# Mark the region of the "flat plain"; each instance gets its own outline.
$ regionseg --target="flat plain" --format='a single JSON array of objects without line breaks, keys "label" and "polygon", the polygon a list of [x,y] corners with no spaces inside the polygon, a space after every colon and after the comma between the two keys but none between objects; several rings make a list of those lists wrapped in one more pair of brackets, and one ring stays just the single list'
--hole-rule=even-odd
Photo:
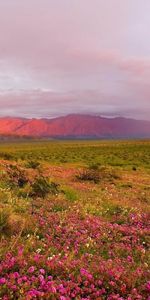
[{"label": "flat plain", "polygon": [[4,142],[0,144],[0,299],[6,300],[13,299],[58,299],[62,300],[79,299],[109,299],[132,300],[141,299],[149,299],[150,290],[149,253],[150,231],[150,141],[146,140],[134,141],[79,141],[44,141]]}]

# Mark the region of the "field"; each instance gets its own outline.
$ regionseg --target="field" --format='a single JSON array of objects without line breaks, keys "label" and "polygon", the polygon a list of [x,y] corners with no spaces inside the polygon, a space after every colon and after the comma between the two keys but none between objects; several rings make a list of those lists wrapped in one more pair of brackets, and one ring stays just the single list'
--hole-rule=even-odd
[{"label": "field", "polygon": [[82,300],[94,299],[146,300],[150,299],[150,258],[149,254],[150,236],[150,141],[44,141],[4,143],[0,144],[0,299],[6,300],[13,299],[36,299],[69,300],[73,299]]}]

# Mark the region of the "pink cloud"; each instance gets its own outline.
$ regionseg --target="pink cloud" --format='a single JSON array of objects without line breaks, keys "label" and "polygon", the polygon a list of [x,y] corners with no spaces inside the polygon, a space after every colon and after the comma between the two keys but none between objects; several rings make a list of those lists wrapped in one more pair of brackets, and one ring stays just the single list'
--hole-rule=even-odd
[{"label": "pink cloud", "polygon": [[127,60],[122,61],[119,65],[121,70],[125,71],[130,72],[134,75],[137,76],[141,76],[148,72],[150,72],[150,57],[146,58],[130,58]]},{"label": "pink cloud", "polygon": [[150,67],[150,43],[148,38],[149,34],[150,21],[149,17],[150,5],[149,0],[135,0],[129,1],[107,0],[28,0],[24,1],[16,0],[0,1],[0,100],[1,114],[12,114],[46,116],[48,108],[49,115],[55,115],[73,112],[96,112],[108,114],[127,114],[131,112],[133,116],[147,116],[150,111],[149,103]]}]

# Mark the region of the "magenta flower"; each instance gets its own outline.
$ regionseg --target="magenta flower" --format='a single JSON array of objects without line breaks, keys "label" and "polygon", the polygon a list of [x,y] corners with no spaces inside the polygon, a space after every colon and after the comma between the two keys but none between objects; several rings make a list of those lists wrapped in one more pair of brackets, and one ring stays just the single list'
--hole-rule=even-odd
[{"label": "magenta flower", "polygon": [[18,276],[20,276],[18,272],[14,272],[13,275],[13,277],[16,279],[20,277]]},{"label": "magenta flower", "polygon": [[6,279],[3,277],[1,278],[0,279],[0,284],[5,284],[6,283]]},{"label": "magenta flower", "polygon": [[147,290],[150,292],[150,281],[148,281],[146,285]]},{"label": "magenta flower", "polygon": [[41,269],[39,270],[42,275],[46,274],[45,273],[45,270],[43,269]]},{"label": "magenta flower", "polygon": [[28,269],[28,273],[33,273],[35,271],[35,267],[33,266],[32,266]]}]

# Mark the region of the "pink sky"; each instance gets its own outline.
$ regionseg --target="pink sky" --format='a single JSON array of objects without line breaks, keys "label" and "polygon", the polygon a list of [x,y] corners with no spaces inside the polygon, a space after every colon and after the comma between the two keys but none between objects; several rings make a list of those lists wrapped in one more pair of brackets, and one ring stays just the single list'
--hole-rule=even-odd
[{"label": "pink sky", "polygon": [[0,2],[0,116],[47,117],[53,117],[73,113],[81,113],[98,114],[108,116],[124,116],[150,120],[150,35],[149,31],[150,25],[150,0],[6,0]]}]

